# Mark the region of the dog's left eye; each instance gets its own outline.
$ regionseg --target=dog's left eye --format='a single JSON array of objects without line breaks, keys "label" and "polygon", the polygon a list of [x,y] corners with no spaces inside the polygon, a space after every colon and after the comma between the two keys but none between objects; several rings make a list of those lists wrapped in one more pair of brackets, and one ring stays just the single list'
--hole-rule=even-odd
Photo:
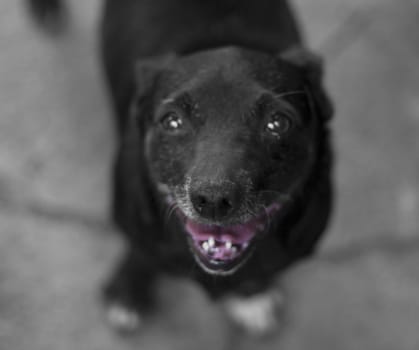
[{"label": "dog's left eye", "polygon": [[269,120],[266,124],[265,126],[265,130],[270,134],[276,137],[279,137],[286,133],[291,128],[292,124],[290,119],[286,116],[282,114],[276,113],[271,116]]},{"label": "dog's left eye", "polygon": [[160,121],[160,123],[165,130],[173,132],[176,131],[180,130],[183,126],[184,122],[181,116],[174,112],[170,112],[166,114],[165,114]]}]

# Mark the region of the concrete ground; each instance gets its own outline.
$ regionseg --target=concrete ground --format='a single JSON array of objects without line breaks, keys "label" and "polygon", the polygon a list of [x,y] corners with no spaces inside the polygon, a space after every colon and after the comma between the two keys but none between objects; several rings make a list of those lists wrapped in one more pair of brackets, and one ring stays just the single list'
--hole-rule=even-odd
[{"label": "concrete ground", "polygon": [[95,51],[96,42],[94,30],[100,1],[70,1],[71,25],[69,32],[59,41],[35,31],[21,7],[21,1],[3,0],[0,4],[0,350],[149,349],[282,349],[286,350],[319,349],[419,350],[419,27],[419,0],[296,0],[295,5],[311,46],[326,57],[327,83],[336,104],[337,112],[332,124],[336,149],[337,204],[333,222],[317,256],[289,272],[282,281],[289,300],[281,330],[267,339],[253,339],[237,334],[226,321],[220,308],[212,305],[198,288],[186,281],[163,280],[159,289],[160,306],[139,336],[128,338],[117,336],[105,324],[98,294],[100,287],[124,246],[107,221],[109,169],[114,147],[110,112]]}]

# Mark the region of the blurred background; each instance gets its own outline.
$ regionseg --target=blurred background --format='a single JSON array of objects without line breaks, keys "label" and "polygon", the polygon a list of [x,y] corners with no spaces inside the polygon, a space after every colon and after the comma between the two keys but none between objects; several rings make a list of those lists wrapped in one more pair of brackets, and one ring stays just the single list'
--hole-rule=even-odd
[{"label": "blurred background", "polygon": [[0,350],[135,349],[280,349],[288,350],[319,349],[419,350],[419,0],[294,0],[293,4],[306,34],[308,45],[325,57],[328,88],[335,102],[337,112],[332,124],[336,154],[335,172],[337,196],[334,218],[317,256],[289,271],[281,281],[286,292],[287,304],[280,333],[265,339],[253,339],[231,330],[219,306],[214,306],[198,288],[188,281],[163,280],[159,287],[160,305],[137,337],[119,337],[107,327],[99,297],[100,287],[124,247],[108,221],[109,169],[114,149],[114,143],[110,111],[97,54],[96,29],[101,0],[68,1],[71,19],[68,31],[58,40],[35,29],[19,0],[2,0],[0,4]]}]

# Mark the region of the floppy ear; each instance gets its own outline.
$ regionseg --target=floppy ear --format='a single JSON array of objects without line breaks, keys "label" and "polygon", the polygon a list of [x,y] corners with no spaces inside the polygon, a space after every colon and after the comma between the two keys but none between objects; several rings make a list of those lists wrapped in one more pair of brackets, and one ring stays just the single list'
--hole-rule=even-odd
[{"label": "floppy ear", "polygon": [[323,81],[323,68],[322,59],[318,56],[310,51],[302,47],[293,47],[281,53],[279,57],[284,60],[302,69],[305,75],[307,85],[317,111],[321,118],[326,121],[331,119],[334,113],[333,106],[323,86],[322,79]]},{"label": "floppy ear", "polygon": [[148,120],[152,117],[152,111],[154,96],[159,75],[167,68],[173,56],[164,56],[140,61],[135,65],[134,78],[135,85],[130,97],[131,105],[122,132],[114,172],[114,193],[113,210],[116,221],[127,235],[140,241],[147,242],[146,235],[156,223],[156,206],[153,196],[152,184],[148,170],[145,152],[145,138]]},{"label": "floppy ear", "polygon": [[137,61],[134,68],[134,93],[131,102],[129,119],[136,118],[141,132],[143,134],[145,127],[144,123],[151,117],[150,114],[155,97],[154,92],[159,78],[163,72],[168,70],[175,57],[175,54],[166,54],[168,55],[155,56]]},{"label": "floppy ear", "polygon": [[166,54],[168,55],[155,56],[140,60],[136,62],[134,75],[135,73],[136,92],[137,96],[147,95],[147,93],[153,88],[155,84],[157,79],[161,73],[169,69],[170,64],[175,60],[175,54]]}]

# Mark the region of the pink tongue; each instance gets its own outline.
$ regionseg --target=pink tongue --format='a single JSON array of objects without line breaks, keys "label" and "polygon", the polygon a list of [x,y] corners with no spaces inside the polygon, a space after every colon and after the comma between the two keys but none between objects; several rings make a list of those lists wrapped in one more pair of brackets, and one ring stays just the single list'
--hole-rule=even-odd
[{"label": "pink tongue", "polygon": [[265,210],[264,214],[253,218],[246,223],[228,226],[208,225],[197,223],[189,219],[186,219],[185,227],[187,231],[196,242],[200,242],[205,241],[212,237],[217,243],[222,244],[228,241],[234,244],[241,245],[248,242],[259,232],[264,231],[267,220],[267,217],[281,208],[280,204],[274,203]]},{"label": "pink tongue", "polygon": [[223,226],[199,224],[188,219],[186,222],[186,229],[195,241],[203,241],[207,240],[211,237],[215,238],[218,241],[224,243],[228,240],[234,244],[242,244],[247,242],[259,231],[263,230],[264,226],[262,220],[252,220],[247,223],[223,227]]}]

